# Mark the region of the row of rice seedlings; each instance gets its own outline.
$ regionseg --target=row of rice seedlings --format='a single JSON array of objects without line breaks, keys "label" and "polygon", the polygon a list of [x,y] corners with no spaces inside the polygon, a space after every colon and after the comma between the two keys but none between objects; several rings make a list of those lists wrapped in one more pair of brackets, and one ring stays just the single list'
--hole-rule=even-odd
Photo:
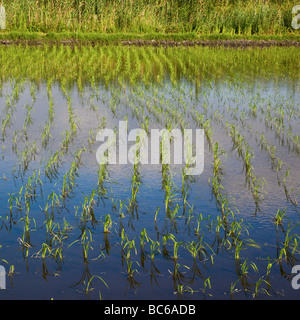
[{"label": "row of rice seedlings", "polygon": [[131,181],[131,197],[129,200],[128,206],[126,206],[128,213],[130,213],[132,215],[137,214],[137,219],[138,217],[138,212],[137,208],[138,206],[137,201],[137,197],[141,183],[140,165],[138,164],[134,164],[133,167],[133,173]]},{"label": "row of rice seedlings", "polygon": [[32,108],[34,110],[32,106],[28,105],[25,105],[25,107],[27,110],[26,115],[25,122],[22,129],[22,133],[24,134],[26,140],[28,140],[27,131],[27,127],[32,124],[32,117],[31,112]]},{"label": "row of rice seedlings", "polygon": [[[92,224],[95,220],[95,217],[93,207],[94,209],[95,202],[94,198],[95,198],[96,193],[94,189],[93,189],[90,195],[84,196],[83,194],[84,201],[82,205],[80,216],[80,221],[81,225],[83,225],[87,223],[88,221],[92,221]],[[105,228],[104,227],[106,233],[107,232]]]},{"label": "row of rice seedlings", "polygon": [[[213,177],[209,179],[213,182],[212,188],[218,203],[222,212],[222,218],[217,217],[216,222],[216,230],[219,234],[221,226],[225,232],[225,237],[221,244],[229,249],[233,246],[234,248],[234,257],[241,273],[238,275],[238,279],[231,287],[230,291],[231,295],[235,292],[235,286],[238,281],[241,281],[244,292],[251,291],[250,286],[246,286],[245,278],[247,273],[248,267],[246,264],[247,259],[243,262],[241,262],[240,252],[244,246],[250,246],[259,247],[252,239],[246,239],[244,240],[240,238],[243,230],[248,234],[247,229],[241,219],[239,222],[235,219],[233,211],[228,206],[228,201],[227,194],[223,195],[222,191],[224,188],[221,183],[222,173],[222,163],[220,157],[226,155],[225,150],[219,148],[218,141],[213,144],[214,159],[213,164]],[[195,113],[195,118],[203,124],[203,115],[199,119],[199,114]],[[257,270],[257,266],[252,262],[250,265],[252,266],[253,270]],[[233,220],[232,222],[228,221],[229,216],[232,216]],[[199,235],[199,222],[196,231]],[[232,238],[232,242],[228,241],[228,237]],[[258,293],[258,292],[254,290],[254,295]]]},{"label": "row of rice seedlings", "polygon": [[288,129],[287,132],[287,141],[291,142],[293,146],[293,150],[298,154],[300,154],[300,139],[298,131],[297,134],[293,134],[291,131],[291,129]]},{"label": "row of rice seedlings", "polygon": [[[289,125],[289,129],[285,130],[286,126],[285,123],[290,121],[292,117],[295,117],[295,110],[293,109],[293,105],[289,106],[289,103],[284,104],[279,101],[274,110],[275,116],[272,115],[270,106],[272,101],[268,100],[266,109],[262,103],[259,107],[258,102],[265,100],[259,96],[259,92],[254,104],[249,106],[248,115],[256,118],[259,111],[264,117],[267,129],[274,128],[276,134],[280,139],[280,143],[284,143],[285,140],[289,145],[288,137],[286,140],[284,134],[285,131],[290,132],[291,130],[291,124]],[[279,184],[283,184],[285,191],[286,196],[289,201],[295,205],[297,205],[297,193],[295,196],[295,200],[291,198],[291,193],[298,190],[293,186],[288,189],[286,181],[289,176],[290,168],[286,169],[284,177],[280,177],[280,180],[278,174],[282,168],[284,164],[280,158],[276,156],[276,147],[266,141],[263,132],[260,137],[260,142],[262,149],[266,150],[272,162],[272,168],[275,169],[274,166],[276,166],[277,176]],[[237,107],[231,116],[237,118],[242,112]]]},{"label": "row of rice seedlings", "polygon": [[12,104],[11,106],[10,102],[9,105],[7,109],[7,113],[5,118],[2,118],[2,136],[3,142],[5,139],[5,133],[7,128],[10,127],[12,119],[12,116],[14,108]]},{"label": "row of rice seedlings", "polygon": [[[300,149],[300,140],[298,134],[293,134],[291,123],[287,128],[286,122],[290,122],[291,119],[294,115],[294,111],[287,106],[283,107],[280,103],[279,105],[275,110],[275,115],[272,116],[270,106],[267,110],[265,120],[265,124],[267,128],[274,130],[279,140],[282,144],[287,143],[292,151],[299,155]],[[286,115],[289,117],[286,119]]]},{"label": "row of rice seedlings", "polygon": [[[288,188],[287,183],[287,178],[290,177],[290,168],[288,167],[285,172],[285,174],[280,177],[279,176],[279,172],[282,172],[283,166],[286,165],[276,154],[276,147],[267,141],[263,133],[261,133],[260,138],[260,142],[262,149],[266,150],[268,154],[270,157],[272,163],[272,167],[274,170],[276,166],[276,168],[278,183],[283,185],[285,193],[287,198],[293,205],[297,206],[298,204],[297,198],[299,194],[300,190],[300,189],[292,186],[293,187]],[[298,191],[293,200],[292,198],[292,194],[294,191]]]},{"label": "row of rice seedlings", "polygon": [[42,138],[42,146],[45,150],[46,149],[50,138],[52,137],[50,130],[50,126],[51,126],[50,122],[47,122],[44,126],[44,128],[41,134]]},{"label": "row of rice seedlings", "polygon": [[260,200],[264,199],[263,192],[264,194],[264,186],[266,183],[265,179],[263,178],[256,177],[252,163],[252,159],[254,159],[254,153],[252,149],[246,141],[244,136],[239,132],[239,127],[234,124],[229,125],[227,121],[226,126],[228,129],[230,126],[230,130],[229,134],[232,138],[233,143],[240,157],[243,159],[246,176],[246,181],[248,181],[253,197],[257,206]]},{"label": "row of rice seedlings", "polygon": [[[299,242],[300,238],[298,234],[296,233],[292,233],[293,229],[299,225],[297,224],[293,224],[295,225],[291,226],[291,223],[289,223],[286,230],[284,239],[282,243],[282,246],[279,251],[278,260],[286,260],[289,262],[287,263],[292,262],[288,260],[296,260],[295,257],[295,253],[299,253],[300,252],[299,247]],[[277,215],[278,217],[278,212]]]},{"label": "row of rice seedlings", "polygon": [[28,169],[29,165],[32,160],[35,160],[35,157],[38,153],[38,149],[36,145],[36,141],[34,140],[33,144],[28,145],[28,143],[24,148],[19,154],[19,170],[24,174]]},{"label": "row of rice seedlings", "polygon": [[76,150],[74,159],[71,164],[70,169],[64,174],[63,178],[63,182],[61,191],[61,195],[62,199],[65,199],[70,193],[73,189],[75,185],[75,179],[77,175],[77,171],[79,167],[82,163],[81,159],[82,157],[82,153],[86,151],[87,150],[83,147],[77,151]]},{"label": "row of rice seedlings", "polygon": [[[244,277],[248,278],[248,268],[245,261],[241,266],[240,273],[238,280],[231,286],[231,294],[238,291],[235,287],[236,283],[240,281],[242,285],[245,292],[252,292],[252,297],[257,297],[259,293],[265,293],[270,295],[271,285],[270,286],[269,276],[271,268],[274,262],[273,263],[269,262],[267,266],[267,271],[266,275],[259,278],[255,284],[255,288],[253,291],[248,281],[246,284]],[[279,262],[282,258],[288,261],[294,258],[294,253],[298,252],[298,238],[296,234],[291,235],[287,234],[284,241],[282,241],[283,247],[278,247],[279,257],[278,255]],[[284,164],[279,157],[276,156],[276,147],[271,144],[267,142],[263,134],[262,133],[260,142],[262,147],[267,151],[271,159],[273,169],[277,168],[276,169],[277,173],[281,170]],[[286,213],[286,210],[278,210],[275,220],[276,225],[282,225],[282,220]],[[257,266],[253,263],[249,264],[255,272],[258,273]],[[235,256],[239,258],[239,245],[236,250]],[[289,172],[290,168],[287,169],[284,180],[289,176]],[[293,254],[289,254],[289,249],[286,255],[286,248],[289,248],[292,253]],[[262,288],[262,284],[266,284],[269,288]],[[285,189],[286,191],[286,184],[284,181]],[[290,224],[287,229],[290,230]]]},{"label": "row of rice seedlings", "polygon": [[63,153],[60,149],[59,151],[56,151],[53,155],[52,151],[50,157],[47,162],[46,160],[45,166],[44,173],[45,171],[45,175],[51,182],[51,180],[53,177],[57,177],[59,165],[62,163]]},{"label": "row of rice seedlings", "polygon": [[[26,183],[19,188],[21,189],[17,192],[12,194],[8,193],[9,197],[8,201],[9,207],[9,226],[6,227],[11,230],[12,224],[18,223],[22,224],[23,234],[21,238],[18,238],[18,241],[22,247],[23,251],[23,255],[24,259],[27,259],[29,253],[29,249],[33,246],[30,239],[30,231],[36,231],[36,222],[34,218],[30,217],[30,213],[31,201],[35,200],[37,188],[41,188],[43,184],[40,175],[41,171],[36,169],[35,169],[30,177],[29,175]],[[21,217],[18,221],[14,221],[17,217],[13,217],[15,209],[17,209],[17,213],[19,212],[21,213]],[[33,223],[34,228],[30,227]]]},{"label": "row of rice seedlings", "polygon": [[[75,156],[71,164],[70,168],[63,177],[62,189],[57,193],[53,191],[48,195],[47,201],[44,209],[42,209],[45,213],[46,218],[44,223],[46,227],[47,237],[46,242],[42,244],[42,249],[33,255],[34,258],[43,258],[43,270],[47,269],[45,258],[47,257],[51,257],[60,265],[63,259],[63,248],[64,240],[68,239],[68,233],[73,229],[64,218],[63,228],[58,222],[54,222],[55,217],[54,213],[54,209],[57,209],[62,206],[67,196],[68,197],[75,186],[75,179],[77,175],[77,171],[82,162],[82,154],[85,150],[84,146],[75,152]],[[56,173],[56,171],[63,155],[61,150],[52,155],[51,156],[45,168],[45,175],[50,174],[51,176]],[[83,250],[84,261],[86,260],[89,247],[89,241],[87,241],[84,233],[81,242]],[[48,276],[48,271],[44,273]]]}]

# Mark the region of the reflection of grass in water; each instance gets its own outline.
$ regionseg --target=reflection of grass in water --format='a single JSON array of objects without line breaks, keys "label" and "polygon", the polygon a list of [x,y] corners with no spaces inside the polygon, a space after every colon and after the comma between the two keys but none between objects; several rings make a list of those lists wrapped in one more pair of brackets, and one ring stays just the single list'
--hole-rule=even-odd
[{"label": "reflection of grass in water", "polygon": [[[287,75],[291,78],[297,78],[299,66],[298,53],[298,48],[277,48],[245,50],[209,48],[174,48],[166,49],[162,48],[140,47],[129,48],[118,46],[83,47],[79,48],[59,47],[31,48],[13,47],[0,47],[1,78],[19,79],[26,78],[38,83],[39,79],[48,79],[48,93],[55,81],[61,83],[63,91],[68,90],[76,83],[81,91],[83,85],[91,83],[95,85],[106,83],[107,84],[118,81],[135,83],[142,80],[146,83],[157,82],[161,83],[168,75],[174,84],[179,78],[185,78],[200,85],[203,80],[212,80],[216,82],[225,78],[250,79],[250,75],[256,75],[265,79]],[[18,95],[11,97],[10,103],[14,102]],[[127,63],[130,56],[130,67]]]}]

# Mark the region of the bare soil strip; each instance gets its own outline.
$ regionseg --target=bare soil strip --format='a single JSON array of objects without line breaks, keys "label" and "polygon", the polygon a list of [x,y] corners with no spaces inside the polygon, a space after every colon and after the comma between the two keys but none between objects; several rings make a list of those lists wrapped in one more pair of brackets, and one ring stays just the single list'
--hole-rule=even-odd
[{"label": "bare soil strip", "polygon": [[101,41],[94,41],[96,40],[89,41],[72,39],[58,40],[8,40],[0,39],[0,45],[19,45],[38,46],[47,44],[53,45],[57,45],[57,44],[73,46],[84,45],[113,45],[136,46],[143,46],[166,47],[192,47],[196,46],[209,47],[215,47],[220,46],[232,48],[237,48],[260,47],[262,48],[274,46],[286,47],[291,46],[296,47],[300,47],[300,41],[286,40],[241,40],[243,39],[235,40],[186,40],[182,41],[164,40],[142,40],[140,39],[128,41],[121,41],[110,43],[104,43]]}]

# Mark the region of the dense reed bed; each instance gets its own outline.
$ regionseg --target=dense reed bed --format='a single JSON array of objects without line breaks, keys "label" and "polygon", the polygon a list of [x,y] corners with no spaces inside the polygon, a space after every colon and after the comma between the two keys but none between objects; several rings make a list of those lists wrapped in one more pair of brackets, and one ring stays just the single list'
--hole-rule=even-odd
[{"label": "dense reed bed", "polygon": [[[298,212],[300,191],[299,90],[299,48],[278,48],[238,50],[214,48],[88,47],[20,47],[0,48],[0,109],[2,147],[0,151],[1,173],[0,260],[9,269],[7,287],[2,298],[45,298],[164,299],[293,298],[298,293],[290,286],[291,270],[300,257]],[[187,176],[183,166],[169,164],[149,165],[100,165],[96,162],[97,132],[105,127],[118,131],[119,120],[127,120],[129,129],[142,128],[148,133],[153,128],[202,128],[205,134],[205,157],[204,172],[198,176]]]},{"label": "dense reed bed", "polygon": [[77,0],[59,1],[48,0],[34,1],[15,0],[9,1],[4,0],[3,3],[7,10],[7,26],[8,30],[48,32],[62,32],[66,31],[77,32],[90,32],[95,31],[105,33],[125,32],[144,33],[153,33],[157,32],[170,33],[192,32],[209,34],[213,33],[238,34],[279,34],[293,32],[291,27],[292,15],[292,7],[299,3],[295,0],[272,1],[268,0],[253,0],[249,1],[237,0],[215,0],[205,1],[191,0],[187,1],[179,0],[126,0],[110,1],[106,0],[96,1],[92,0],[82,1]]}]

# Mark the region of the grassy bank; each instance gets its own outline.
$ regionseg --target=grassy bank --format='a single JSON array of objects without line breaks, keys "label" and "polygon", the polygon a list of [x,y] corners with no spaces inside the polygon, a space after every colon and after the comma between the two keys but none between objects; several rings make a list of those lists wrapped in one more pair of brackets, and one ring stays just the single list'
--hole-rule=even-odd
[{"label": "grassy bank", "polygon": [[[118,0],[114,1],[102,0],[88,0],[84,1],[76,0],[40,0],[36,1],[30,0],[2,0],[6,10],[7,32],[6,36],[18,34],[23,36],[25,32],[32,32],[43,33],[54,37],[58,33],[77,33],[91,33],[92,38],[99,34],[151,34],[155,33],[162,34],[183,34],[192,36],[201,34],[216,35],[220,34],[249,36],[254,35],[276,35],[299,34],[299,30],[292,30],[291,23],[293,16],[291,11],[293,6],[300,3],[296,0],[188,0]],[[43,37],[35,33],[31,37]]]}]

